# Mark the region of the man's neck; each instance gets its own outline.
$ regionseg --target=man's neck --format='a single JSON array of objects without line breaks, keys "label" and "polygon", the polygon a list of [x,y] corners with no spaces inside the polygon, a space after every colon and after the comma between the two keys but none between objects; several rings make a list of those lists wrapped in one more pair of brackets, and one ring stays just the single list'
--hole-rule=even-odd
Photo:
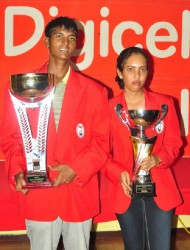
[{"label": "man's neck", "polygon": [[70,64],[69,61],[65,62],[63,61],[59,62],[55,62],[50,60],[50,61],[47,67],[48,67],[48,73],[50,73],[54,74],[54,82],[55,86],[64,78],[67,73],[69,69]]}]

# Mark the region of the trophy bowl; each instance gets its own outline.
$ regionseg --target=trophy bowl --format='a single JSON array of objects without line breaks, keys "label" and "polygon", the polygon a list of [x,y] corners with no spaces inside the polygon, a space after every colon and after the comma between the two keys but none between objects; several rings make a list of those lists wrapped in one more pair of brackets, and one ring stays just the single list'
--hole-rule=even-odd
[{"label": "trophy bowl", "polygon": [[138,127],[142,127],[146,128],[151,126],[157,121],[160,114],[160,110],[149,110],[140,109],[136,110],[128,110],[129,118],[130,118],[130,122],[133,126]]},{"label": "trophy bowl", "polygon": [[37,102],[45,98],[51,91],[53,87],[54,78],[54,74],[44,73],[29,73],[25,74],[19,74],[11,75],[11,79],[10,80],[11,84],[10,89],[13,95],[17,98],[22,101],[29,102]]}]

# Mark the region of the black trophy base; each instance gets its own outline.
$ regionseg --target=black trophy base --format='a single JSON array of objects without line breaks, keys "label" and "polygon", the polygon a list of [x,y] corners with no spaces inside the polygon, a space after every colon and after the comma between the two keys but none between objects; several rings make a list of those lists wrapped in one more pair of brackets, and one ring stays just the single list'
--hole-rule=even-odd
[{"label": "black trophy base", "polygon": [[47,172],[27,172],[25,175],[26,186],[22,187],[25,189],[35,189],[48,188],[52,187],[52,183],[51,183]]},{"label": "black trophy base", "polygon": [[133,183],[132,186],[132,198],[137,198],[150,197],[154,197],[156,196],[155,189],[155,183],[151,182],[147,183]]}]

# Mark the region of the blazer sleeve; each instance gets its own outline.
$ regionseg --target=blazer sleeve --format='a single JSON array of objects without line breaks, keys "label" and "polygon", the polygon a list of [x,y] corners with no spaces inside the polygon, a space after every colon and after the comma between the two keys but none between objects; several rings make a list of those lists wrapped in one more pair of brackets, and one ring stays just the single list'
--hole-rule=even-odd
[{"label": "blazer sleeve", "polygon": [[155,150],[152,152],[160,157],[161,161],[160,165],[156,167],[161,168],[165,168],[170,167],[173,162],[175,161],[179,154],[181,146],[182,146],[182,142],[180,129],[179,122],[176,112],[174,104],[173,99],[171,96],[169,99],[168,108],[168,112],[165,118],[164,119],[164,134],[160,142],[161,143],[159,147],[155,147]]},{"label": "blazer sleeve", "polygon": [[125,169],[119,162],[113,160],[112,156],[110,155],[105,165],[101,170],[101,173],[107,177],[113,184],[118,184],[120,176],[121,173],[125,171],[126,171],[126,167]]}]

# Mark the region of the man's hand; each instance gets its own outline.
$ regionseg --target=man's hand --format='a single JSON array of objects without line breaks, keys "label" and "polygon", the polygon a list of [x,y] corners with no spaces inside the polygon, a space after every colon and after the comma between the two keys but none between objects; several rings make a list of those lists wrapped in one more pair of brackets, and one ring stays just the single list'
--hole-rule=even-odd
[{"label": "man's hand", "polygon": [[21,172],[15,176],[16,180],[16,189],[19,193],[20,192],[24,194],[27,194],[29,190],[30,189],[25,189],[22,187],[26,186],[26,182],[24,178],[24,174],[25,173]]},{"label": "man's hand", "polygon": [[132,193],[131,184],[130,177],[128,172],[126,171],[125,171],[121,173],[120,176],[120,181],[123,188],[124,192],[126,196],[131,197],[131,191]]},{"label": "man's hand", "polygon": [[48,167],[53,171],[58,171],[59,173],[57,179],[54,181],[53,186],[54,187],[56,187],[62,184],[68,184],[72,182],[75,178],[77,176],[75,172],[73,171],[74,170],[67,165],[65,164],[61,164],[59,165],[54,167],[50,166]]}]

